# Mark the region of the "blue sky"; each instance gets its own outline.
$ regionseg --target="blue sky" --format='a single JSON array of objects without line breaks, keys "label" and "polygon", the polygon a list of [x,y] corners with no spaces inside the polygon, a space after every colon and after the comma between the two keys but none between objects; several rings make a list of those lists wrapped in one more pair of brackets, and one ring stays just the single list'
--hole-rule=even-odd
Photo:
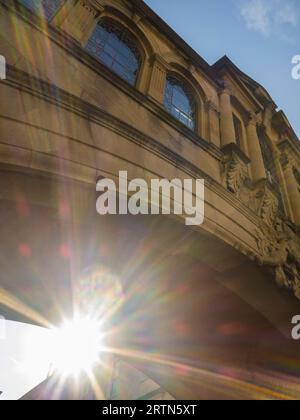
[{"label": "blue sky", "polygon": [[300,138],[300,80],[294,80],[291,75],[292,65],[292,57],[300,54],[300,0],[155,0],[146,0],[147,4],[157,13],[190,45],[207,61],[212,64],[225,54],[242,70],[266,88],[277,104],[287,115],[299,138]]}]

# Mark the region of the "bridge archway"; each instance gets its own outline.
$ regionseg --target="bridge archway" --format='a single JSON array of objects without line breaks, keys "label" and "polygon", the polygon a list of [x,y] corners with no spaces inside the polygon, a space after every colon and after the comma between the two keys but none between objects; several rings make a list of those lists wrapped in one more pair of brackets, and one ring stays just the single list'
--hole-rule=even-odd
[{"label": "bridge archway", "polygon": [[[6,293],[7,300],[2,299],[1,313],[6,314],[9,318],[42,325],[44,321],[55,324],[72,314],[75,291],[83,285],[79,281],[87,270],[93,275],[93,268],[103,265],[121,280],[125,300],[111,322],[119,327],[112,340],[116,355],[141,370],[175,397],[197,399],[233,396],[232,384],[226,378],[226,387],[222,388],[222,371],[228,369],[242,381],[250,381],[253,372],[270,374],[273,357],[280,355],[283,362],[282,373],[289,359],[299,360],[299,346],[289,338],[290,321],[297,308],[292,297],[282,293],[264,271],[233,248],[204,231],[188,230],[180,221],[164,216],[123,217],[109,216],[102,218],[95,211],[96,193],[90,185],[64,179],[62,188],[62,179],[18,171],[2,170],[1,182],[9,186],[1,203],[1,237],[10,238],[8,243],[1,243],[2,266],[1,273],[1,284]],[[249,397],[252,391],[246,387],[241,392]],[[191,388],[189,384],[196,380],[199,386]]]}]

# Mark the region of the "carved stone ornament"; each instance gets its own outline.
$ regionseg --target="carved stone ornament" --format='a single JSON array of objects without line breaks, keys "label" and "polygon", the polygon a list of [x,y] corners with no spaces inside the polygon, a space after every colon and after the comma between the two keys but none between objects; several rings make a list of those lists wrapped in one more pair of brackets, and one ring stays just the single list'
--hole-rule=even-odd
[{"label": "carved stone ornament", "polygon": [[244,156],[234,145],[230,145],[223,149],[224,153],[222,164],[223,182],[227,189],[233,193],[239,195],[241,189],[245,182],[248,177],[248,170],[247,166],[249,162],[246,156]]},{"label": "carved stone ornament", "polygon": [[260,227],[257,231],[257,242],[259,253],[258,260],[260,264],[268,266],[272,272],[278,285],[292,291],[296,297],[300,300],[300,240],[296,233],[290,225],[277,218],[273,228],[262,222]]},{"label": "carved stone ornament", "polygon": [[274,224],[278,215],[279,209],[279,200],[276,195],[272,187],[266,181],[262,181],[264,182],[258,184],[255,188],[251,195],[252,195],[249,205],[258,215],[268,226],[273,227]]},{"label": "carved stone ornament", "polygon": [[268,225],[272,225],[278,213],[279,207],[279,202],[278,200],[273,193],[272,193],[267,189],[264,196],[260,210],[260,214],[262,218]]}]

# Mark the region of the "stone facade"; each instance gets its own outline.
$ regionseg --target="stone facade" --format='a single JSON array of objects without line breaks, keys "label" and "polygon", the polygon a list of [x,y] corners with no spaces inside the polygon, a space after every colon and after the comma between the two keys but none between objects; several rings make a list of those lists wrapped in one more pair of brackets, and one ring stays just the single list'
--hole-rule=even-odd
[{"label": "stone facade", "polygon": [[[21,1],[4,1],[0,0],[0,52],[7,60],[7,79],[0,82],[0,157],[1,183],[0,196],[3,203],[14,202],[18,190],[26,191],[28,201],[33,205],[44,206],[59,213],[59,204],[64,196],[64,189],[54,186],[54,180],[68,180],[77,207],[72,212],[74,222],[89,221],[89,206],[94,210],[95,181],[101,176],[116,177],[119,170],[127,170],[130,177],[150,180],[153,176],[170,179],[204,178],[206,183],[205,210],[205,224],[192,232],[200,243],[197,258],[222,276],[231,270],[237,270],[245,261],[273,279],[279,286],[292,292],[300,300],[300,234],[300,150],[299,141],[283,112],[279,110],[267,91],[235,66],[226,55],[211,67],[140,0],[67,0],[62,2],[48,21],[39,13],[23,6]],[[141,62],[135,86],[131,85],[87,52],[86,46],[95,28],[104,18],[126,29],[136,41],[141,57]],[[195,129],[191,130],[169,113],[164,106],[166,80],[169,76],[176,77],[187,87],[195,103]],[[185,255],[190,245],[181,246],[179,241],[178,249],[169,251],[176,255]],[[269,162],[264,158],[261,142],[266,142],[271,153]],[[46,196],[41,184],[51,181],[51,194]],[[91,191],[87,197],[81,188],[81,184]],[[206,251],[201,253],[203,238],[209,238],[205,243]],[[38,186],[30,179],[44,178]],[[184,221],[176,220],[180,227]],[[14,184],[13,191],[7,187]],[[265,295],[266,308],[268,299]]]},{"label": "stone facade", "polygon": [[[97,164],[101,159],[100,140],[96,128],[98,124],[107,131],[107,118],[113,126],[113,132],[127,137],[118,151],[120,161],[130,154],[132,172],[138,172],[134,165],[141,160],[149,163],[144,169],[150,175],[153,168],[158,168],[159,175],[169,178],[175,173],[172,162],[180,160],[180,170],[182,178],[187,173],[207,179],[207,231],[214,231],[218,223],[225,224],[229,233],[235,231],[243,244],[243,252],[248,255],[255,255],[263,261],[266,255],[262,254],[255,232],[268,227],[276,238],[274,223],[278,218],[291,226],[295,239],[300,221],[299,177],[294,176],[300,165],[298,140],[284,114],[276,109],[276,105],[264,88],[243,73],[226,56],[211,67],[187,46],[141,2],[136,2],[100,1],[77,1],[67,0],[60,8],[46,27],[43,18],[34,15],[16,2],[2,4],[1,52],[6,58],[9,66],[8,81],[1,86],[2,92],[2,162],[49,171],[57,159],[66,158],[58,145],[64,142],[67,149],[69,141],[66,127],[64,133],[57,123],[57,106],[60,100],[65,102],[64,110],[59,113],[70,127],[64,112],[70,112],[70,101],[84,120],[68,157],[78,169],[73,168],[74,176],[92,182],[104,168]],[[136,88],[132,89],[83,50],[96,24],[105,17],[114,19],[129,29],[137,39],[144,56]],[[175,73],[191,87],[197,103],[197,129],[193,133],[168,115],[163,106],[165,80],[168,73]],[[272,149],[279,183],[275,185],[277,196],[267,176],[257,132],[258,127],[263,129]],[[217,199],[219,208],[231,207],[224,220],[219,221],[211,207]],[[240,119],[242,130],[242,143],[237,146],[233,115]],[[17,113],[19,135],[11,139],[9,133]],[[241,211],[247,220],[242,228],[232,227]],[[56,131],[56,140],[52,140],[44,133],[46,129]],[[105,147],[108,154],[115,148],[112,140]],[[43,115],[49,115],[44,127],[35,127],[43,122]],[[14,29],[13,22],[17,22],[22,41]],[[284,205],[279,212],[278,193]],[[225,238],[231,245],[236,246],[233,238]],[[89,118],[89,106],[94,117],[92,122]],[[24,134],[32,130],[31,140]],[[133,155],[129,150],[137,144]],[[13,97],[16,106],[10,106]],[[169,165],[161,164],[168,159]]]}]

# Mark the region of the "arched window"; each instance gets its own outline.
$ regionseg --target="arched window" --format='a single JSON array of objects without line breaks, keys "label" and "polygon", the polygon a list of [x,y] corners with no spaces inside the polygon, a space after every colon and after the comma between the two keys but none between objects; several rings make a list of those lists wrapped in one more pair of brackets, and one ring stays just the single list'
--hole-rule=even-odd
[{"label": "arched window", "polygon": [[86,50],[104,64],[129,83],[134,86],[136,83],[141,63],[141,56],[138,49],[137,44],[130,32],[117,23],[111,20],[102,20],[96,27],[86,46]]},{"label": "arched window", "polygon": [[21,0],[21,3],[26,7],[38,14],[43,16],[49,21],[52,19],[58,10],[62,5],[64,2],[64,0],[42,0],[38,1],[34,0]]},{"label": "arched window", "polygon": [[191,129],[195,131],[196,125],[196,104],[193,96],[181,81],[177,78],[172,76],[168,76],[166,81],[164,101],[164,106],[173,116],[184,124]]}]

